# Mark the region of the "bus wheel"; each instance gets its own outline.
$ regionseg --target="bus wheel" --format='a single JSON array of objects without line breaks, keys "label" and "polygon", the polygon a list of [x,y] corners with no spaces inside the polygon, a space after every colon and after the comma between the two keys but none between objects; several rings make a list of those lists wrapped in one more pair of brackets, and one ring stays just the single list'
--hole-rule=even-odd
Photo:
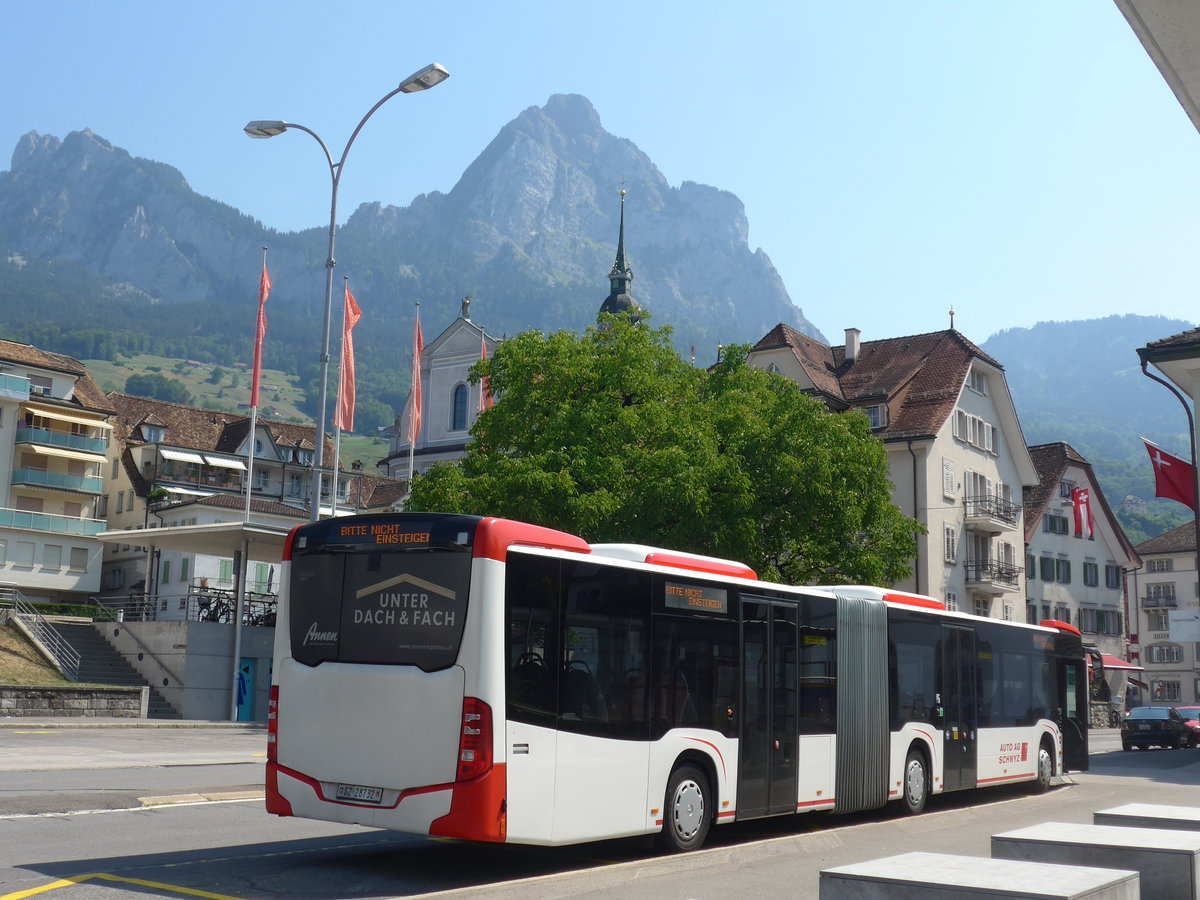
[{"label": "bus wheel", "polygon": [[1037,763],[1037,771],[1034,790],[1038,793],[1045,793],[1050,787],[1054,769],[1052,754],[1044,742],[1039,747]]},{"label": "bus wheel", "polygon": [[916,750],[911,750],[907,757],[904,769],[903,792],[903,801],[906,811],[911,814],[920,813],[925,807],[929,792],[929,780],[927,767],[923,754]]},{"label": "bus wheel", "polygon": [[708,832],[712,818],[708,782],[703,772],[693,765],[683,765],[673,771],[666,788],[663,827],[659,835],[659,847],[669,852],[681,852],[693,850],[702,845]]}]

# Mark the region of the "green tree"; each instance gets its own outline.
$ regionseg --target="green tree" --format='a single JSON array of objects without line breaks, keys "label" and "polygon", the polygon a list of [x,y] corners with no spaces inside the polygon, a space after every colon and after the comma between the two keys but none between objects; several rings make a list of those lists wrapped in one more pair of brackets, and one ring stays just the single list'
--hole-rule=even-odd
[{"label": "green tree", "polygon": [[602,327],[583,334],[526,332],[502,344],[493,358],[476,364],[472,377],[489,376],[491,390],[501,399],[478,419],[465,458],[456,466],[437,466],[415,480],[407,508],[505,516],[558,528],[594,541],[630,541],[737,559],[756,568],[761,577],[793,583],[885,583],[907,576],[918,526],[891,503],[885,452],[862,414],[833,414],[786,379],[746,366],[746,347],[733,348],[711,373],[682,361],[670,344],[670,329],[651,329],[623,318],[604,317]]},{"label": "green tree", "polygon": [[134,395],[183,404],[189,404],[192,398],[190,393],[182,382],[159,374],[147,374],[143,375],[132,375],[127,378],[125,386],[125,392]]},{"label": "green tree", "polygon": [[223,380],[226,374],[224,369],[219,366],[215,366],[210,373],[207,379],[207,382],[214,385],[219,385]]}]

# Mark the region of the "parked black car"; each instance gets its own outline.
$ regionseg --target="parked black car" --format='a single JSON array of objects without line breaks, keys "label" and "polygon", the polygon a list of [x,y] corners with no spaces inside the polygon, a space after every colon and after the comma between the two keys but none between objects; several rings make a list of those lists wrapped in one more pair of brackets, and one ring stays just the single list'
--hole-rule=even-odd
[{"label": "parked black car", "polygon": [[1132,708],[1127,715],[1121,730],[1122,747],[1125,751],[1133,748],[1144,749],[1152,745],[1172,748],[1196,746],[1196,737],[1184,717],[1172,707],[1162,706],[1147,706]]}]

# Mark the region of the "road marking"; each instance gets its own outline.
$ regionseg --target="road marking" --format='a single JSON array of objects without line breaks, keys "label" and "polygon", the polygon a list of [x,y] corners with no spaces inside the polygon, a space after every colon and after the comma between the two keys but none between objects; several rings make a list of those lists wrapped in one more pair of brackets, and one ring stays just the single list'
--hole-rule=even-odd
[{"label": "road marking", "polygon": [[245,899],[187,887],[140,879],[123,877],[105,873],[92,873],[59,880],[39,887],[0,896],[0,900],[21,900],[57,889],[76,885],[94,879],[131,884],[170,893],[203,898],[207,900],[243,900]]},{"label": "road marking", "polygon": [[59,731],[41,730],[43,731],[14,731],[13,734],[30,735],[56,735],[62,733]]},{"label": "road marking", "polygon": [[[122,808],[82,810],[22,814],[0,815],[0,821],[36,818],[64,818],[74,816],[93,815],[197,806],[253,802],[262,800],[265,795],[261,792],[254,792],[254,796],[242,796],[217,799],[217,795],[212,795],[214,799],[202,799],[195,801],[180,801]],[[149,800],[159,800],[163,798],[143,798]],[[0,900],[7,900],[7,898],[0,896]]]}]

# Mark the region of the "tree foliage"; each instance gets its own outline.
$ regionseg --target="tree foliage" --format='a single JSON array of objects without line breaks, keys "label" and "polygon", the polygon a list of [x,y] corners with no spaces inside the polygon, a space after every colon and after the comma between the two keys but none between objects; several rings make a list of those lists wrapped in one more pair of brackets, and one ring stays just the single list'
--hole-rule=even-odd
[{"label": "tree foliage", "polygon": [[459,464],[438,466],[416,479],[406,508],[504,516],[565,530],[591,541],[636,542],[737,559],[756,568],[761,577],[791,583],[886,583],[907,576],[919,527],[891,502],[885,451],[861,414],[832,414],[788,380],[745,365],[746,347],[731,348],[713,371],[698,370],[681,359],[671,345],[669,328],[655,330],[622,317],[603,317],[602,327],[583,334],[525,332],[501,345],[494,356],[475,365],[473,380],[486,376],[499,401],[477,419],[465,457]]},{"label": "tree foliage", "polygon": [[190,393],[182,382],[165,376],[161,374],[144,374],[140,375],[132,375],[127,378],[124,390],[130,394],[170,402],[189,404],[192,398]]}]

